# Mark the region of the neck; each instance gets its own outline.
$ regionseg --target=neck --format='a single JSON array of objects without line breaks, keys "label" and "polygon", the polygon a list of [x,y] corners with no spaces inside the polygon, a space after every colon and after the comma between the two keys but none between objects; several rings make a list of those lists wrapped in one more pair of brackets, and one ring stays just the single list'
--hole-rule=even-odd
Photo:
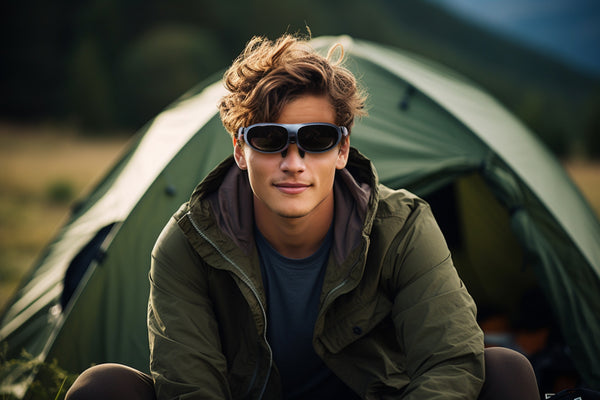
[{"label": "neck", "polygon": [[321,204],[318,210],[314,210],[311,214],[301,217],[291,218],[273,214],[273,213],[256,205],[260,202],[254,201],[255,223],[262,234],[269,243],[277,252],[286,257],[298,259],[307,257],[315,253],[319,248],[323,242],[332,223],[334,214],[333,195],[326,200],[327,204]]}]

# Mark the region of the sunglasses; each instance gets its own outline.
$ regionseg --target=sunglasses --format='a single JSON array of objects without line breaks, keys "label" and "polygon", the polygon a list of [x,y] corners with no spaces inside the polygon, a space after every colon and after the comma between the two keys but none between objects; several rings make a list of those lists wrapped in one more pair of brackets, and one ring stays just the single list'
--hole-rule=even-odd
[{"label": "sunglasses", "polygon": [[320,153],[325,152],[335,147],[340,141],[342,137],[348,136],[348,131],[346,127],[325,123],[280,124],[274,123],[259,123],[244,127],[239,128],[238,133],[238,140],[242,139],[253,149],[259,152],[266,153],[276,153],[285,151],[288,147],[290,143],[296,144],[300,150],[310,153]]}]

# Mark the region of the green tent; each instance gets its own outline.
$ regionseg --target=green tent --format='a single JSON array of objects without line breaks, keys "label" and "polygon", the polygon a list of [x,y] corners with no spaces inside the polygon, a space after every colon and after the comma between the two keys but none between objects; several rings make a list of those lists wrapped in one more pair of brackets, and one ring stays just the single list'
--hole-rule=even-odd
[{"label": "green tent", "polygon": [[[352,144],[374,161],[382,182],[394,188],[405,187],[429,200],[454,252],[457,269],[481,308],[492,307],[518,313],[520,296],[531,287],[538,286],[550,306],[552,314],[570,348],[575,366],[590,387],[600,387],[600,224],[562,168],[523,125],[475,84],[440,66],[399,50],[341,36],[313,39],[314,45],[325,52],[333,43],[342,42],[349,66],[369,92],[369,116],[357,122],[352,135]],[[188,197],[195,185],[232,150],[230,140],[220,122],[216,105],[224,90],[218,78],[199,86],[149,122],[126,155],[82,203],[45,252],[4,313],[0,326],[0,341],[8,343],[8,357],[18,357],[23,349],[39,360],[58,360],[59,366],[76,373],[97,362],[120,362],[147,372],[148,368],[146,320],[150,250],[167,219]],[[0,389],[23,395],[33,376],[21,370],[3,371]]]}]

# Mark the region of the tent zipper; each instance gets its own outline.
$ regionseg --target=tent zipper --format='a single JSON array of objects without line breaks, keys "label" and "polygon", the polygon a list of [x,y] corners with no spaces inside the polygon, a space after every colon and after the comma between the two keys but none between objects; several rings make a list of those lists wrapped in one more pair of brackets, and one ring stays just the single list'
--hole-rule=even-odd
[{"label": "tent zipper", "polygon": [[[271,373],[273,358],[272,350],[269,344],[266,336],[267,328],[267,320],[265,308],[261,301],[256,288],[241,267],[240,267],[224,253],[220,249],[198,226],[192,217],[190,211],[188,211],[187,216],[197,233],[206,241],[229,263],[238,271],[242,280],[248,287],[254,295],[260,307],[264,322],[263,339],[268,351],[269,357],[269,366],[266,377],[258,398],[262,399]],[[253,383],[249,386],[252,387]]]}]

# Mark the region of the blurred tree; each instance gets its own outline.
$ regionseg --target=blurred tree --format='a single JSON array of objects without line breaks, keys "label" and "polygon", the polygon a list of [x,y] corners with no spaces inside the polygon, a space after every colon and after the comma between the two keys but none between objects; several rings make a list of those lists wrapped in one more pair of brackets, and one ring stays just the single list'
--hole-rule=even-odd
[{"label": "blurred tree", "polygon": [[587,117],[585,129],[585,142],[587,150],[587,154],[591,157],[600,159],[600,86],[598,86],[588,100],[585,109],[585,113]]},{"label": "blurred tree", "polygon": [[563,157],[570,153],[570,146],[564,131],[564,127],[548,116],[555,115],[551,109],[551,105],[545,99],[546,93],[538,90],[534,87],[524,86],[522,91],[519,95],[516,100],[515,112],[520,116],[523,122],[538,133],[539,137],[552,152],[558,156]]},{"label": "blurred tree", "polygon": [[116,124],[115,105],[113,90],[113,83],[107,68],[107,64],[93,38],[87,37],[82,39],[72,55],[69,63],[70,77],[68,81],[70,111],[72,120],[83,126],[104,129],[112,127]]},{"label": "blurred tree", "polygon": [[567,143],[573,137],[583,142],[585,150],[595,136],[581,134],[595,124],[597,113],[585,112],[591,89],[600,82],[598,77],[586,75],[535,50],[497,36],[470,22],[458,19],[432,3],[419,0],[332,0],[325,2],[314,0],[263,0],[218,2],[202,0],[60,0],[53,2],[38,0],[0,2],[0,92],[0,117],[26,121],[71,119],[91,128],[118,128],[136,129],[196,83],[228,65],[253,34],[274,38],[285,32],[306,32],[308,26],[313,36],[348,34],[352,36],[402,48],[446,65],[479,84],[520,117],[559,155],[567,155]]},{"label": "blurred tree", "polygon": [[1,2],[0,15],[0,44],[2,49],[0,63],[0,110],[2,115],[27,120],[33,120],[64,117],[65,108],[65,89],[64,84],[68,78],[66,74],[66,58],[70,50],[72,33],[72,16],[79,7],[69,1],[56,2],[48,2],[40,0],[25,0],[19,2],[9,1]]},{"label": "blurred tree", "polygon": [[205,77],[221,68],[229,62],[222,50],[224,46],[213,33],[190,26],[172,25],[163,25],[150,30],[132,43],[123,53],[119,63],[117,93],[116,97],[121,121],[130,127],[138,127]]}]

